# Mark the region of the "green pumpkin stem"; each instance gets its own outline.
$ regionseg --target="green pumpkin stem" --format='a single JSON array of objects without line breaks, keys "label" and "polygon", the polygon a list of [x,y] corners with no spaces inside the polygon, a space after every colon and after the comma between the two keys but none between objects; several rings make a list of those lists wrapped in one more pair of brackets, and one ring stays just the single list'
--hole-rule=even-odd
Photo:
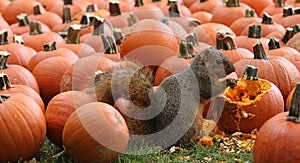
[{"label": "green pumpkin stem", "polygon": [[28,17],[26,13],[22,13],[17,16],[18,22],[18,26],[20,27],[24,26],[28,26],[29,25],[29,21]]},{"label": "green pumpkin stem", "polygon": [[92,3],[94,4],[89,4],[86,8],[86,12],[97,12],[99,10],[97,4],[96,4]]},{"label": "green pumpkin stem", "polygon": [[13,35],[13,42],[16,43],[24,45],[24,41],[22,37],[22,36]]},{"label": "green pumpkin stem", "polygon": [[179,51],[178,58],[183,58],[187,59],[195,57],[194,56],[193,43],[191,42],[180,42],[179,45]]},{"label": "green pumpkin stem", "polygon": [[119,2],[117,1],[111,1],[110,0],[109,5],[110,16],[116,16],[121,15],[121,11],[119,6]]},{"label": "green pumpkin stem", "polygon": [[228,50],[232,50],[237,49],[237,46],[235,41],[232,35],[232,34],[229,33],[224,31],[218,31],[216,35],[217,35],[217,47],[215,48],[219,49]]},{"label": "green pumpkin stem", "polygon": [[7,30],[4,30],[0,31],[0,45],[2,45],[9,44],[8,37],[8,31]]},{"label": "green pumpkin stem", "polygon": [[288,27],[287,29],[286,27],[286,31],[285,34],[281,40],[283,42],[286,44],[295,34],[294,33],[294,29],[290,27]]},{"label": "green pumpkin stem", "polygon": [[255,43],[253,47],[254,59],[259,59],[268,60],[268,58],[266,54],[262,44],[261,42],[256,42],[258,43]]},{"label": "green pumpkin stem", "polygon": [[285,1],[283,0],[276,0],[275,3],[275,7],[284,7],[285,5]]},{"label": "green pumpkin stem", "polygon": [[238,0],[227,0],[226,3],[226,7],[240,7],[240,1]]},{"label": "green pumpkin stem", "polygon": [[242,78],[244,80],[258,80],[258,68],[254,66],[248,65],[247,65]]},{"label": "green pumpkin stem", "polygon": [[1,80],[0,85],[0,90],[6,90],[13,87],[13,85],[11,83],[9,78],[7,74],[3,73],[0,73],[0,82]]},{"label": "green pumpkin stem", "polygon": [[94,29],[92,35],[100,35],[104,34],[104,27],[105,19],[101,18],[97,16],[93,19],[95,19],[94,22],[93,27],[94,25]]},{"label": "green pumpkin stem", "polygon": [[289,113],[286,118],[287,121],[292,121],[298,123],[300,122],[300,83],[297,83],[296,87],[295,88],[294,92],[292,96],[292,98],[289,109]]},{"label": "green pumpkin stem", "polygon": [[30,35],[34,35],[43,34],[43,31],[40,23],[36,21],[31,21],[29,24],[30,32],[29,33]]},{"label": "green pumpkin stem", "polygon": [[274,37],[271,37],[269,42],[268,43],[268,49],[271,50],[277,49],[281,48],[279,40]]},{"label": "green pumpkin stem", "polygon": [[80,37],[81,25],[76,24],[72,24],[68,29],[66,40],[66,43],[69,44],[79,44],[80,42]]},{"label": "green pumpkin stem", "polygon": [[41,15],[42,14],[41,7],[40,3],[36,4],[33,8],[33,14],[36,15]]},{"label": "green pumpkin stem", "polygon": [[181,17],[180,10],[179,12],[179,7],[177,3],[170,3],[170,5],[168,6],[170,6],[168,10],[169,12],[169,17]]},{"label": "green pumpkin stem", "polygon": [[114,28],[113,31],[113,35],[117,45],[121,45],[123,37],[123,36],[122,32],[120,28]]},{"label": "green pumpkin stem", "polygon": [[254,25],[250,26],[249,25],[248,33],[248,37],[251,38],[261,38],[262,36],[262,30],[261,25],[257,24]]},{"label": "green pumpkin stem", "polygon": [[290,7],[283,7],[283,17],[292,16],[294,13],[293,7],[289,6]]},{"label": "green pumpkin stem", "polygon": [[268,13],[264,12],[262,20],[262,24],[274,24],[272,18]]},{"label": "green pumpkin stem", "polygon": [[9,55],[11,54],[6,51],[0,51],[0,70],[2,70],[8,68],[8,63],[7,63]]},{"label": "green pumpkin stem", "polygon": [[186,37],[186,41],[189,42],[190,42],[194,45],[192,46],[198,46],[199,44],[198,36],[197,36],[196,32],[192,32],[194,33],[189,33]]},{"label": "green pumpkin stem", "polygon": [[129,12],[127,19],[128,21],[129,26],[131,26],[138,22],[139,21],[137,16],[132,12]]},{"label": "green pumpkin stem", "polygon": [[48,43],[43,45],[43,51],[52,51],[57,50],[57,47],[56,42],[50,42]]},{"label": "green pumpkin stem", "polygon": [[248,9],[248,7],[245,11],[245,16],[246,18],[255,17],[255,11],[252,9]]},{"label": "green pumpkin stem", "polygon": [[73,5],[73,0],[64,0],[64,5]]},{"label": "green pumpkin stem", "polygon": [[102,40],[103,44],[103,47],[105,51],[105,54],[116,54],[117,52],[117,50],[114,38],[110,36],[104,35],[105,34],[101,35]]},{"label": "green pumpkin stem", "polygon": [[135,4],[134,7],[139,7],[144,6],[143,0],[135,0]]}]

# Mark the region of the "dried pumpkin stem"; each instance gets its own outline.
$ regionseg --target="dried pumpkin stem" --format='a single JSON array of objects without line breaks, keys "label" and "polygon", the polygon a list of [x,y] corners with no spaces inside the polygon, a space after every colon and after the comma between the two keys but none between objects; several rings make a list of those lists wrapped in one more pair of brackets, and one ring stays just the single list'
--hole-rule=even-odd
[{"label": "dried pumpkin stem", "polygon": [[192,58],[194,57],[193,44],[192,42],[180,42],[179,45],[179,51],[178,58],[183,58],[187,59]]},{"label": "dried pumpkin stem", "polygon": [[41,15],[42,13],[41,9],[41,5],[39,3],[37,4],[33,7],[33,14],[36,15]]},{"label": "dried pumpkin stem", "polygon": [[144,6],[143,0],[135,0],[135,4],[134,7],[139,7]]},{"label": "dried pumpkin stem", "polygon": [[152,2],[161,2],[161,0],[152,0]]},{"label": "dried pumpkin stem", "polygon": [[229,33],[224,31],[218,31],[216,35],[217,35],[217,49],[230,50],[238,49],[237,48],[237,46],[235,41],[232,35],[232,34]]},{"label": "dried pumpkin stem", "polygon": [[286,31],[285,34],[281,40],[283,42],[286,44],[294,35],[294,29],[289,27],[285,29],[287,30]]},{"label": "dried pumpkin stem", "polygon": [[78,44],[81,42],[79,41],[80,37],[81,25],[75,24],[71,25],[70,24],[70,28],[69,26],[66,39],[66,43],[71,44]]},{"label": "dried pumpkin stem", "polygon": [[249,25],[248,33],[248,37],[251,38],[261,38],[262,36],[262,30],[261,25],[257,24],[254,25],[250,26]]},{"label": "dried pumpkin stem", "polygon": [[0,97],[0,103],[1,103],[7,100],[11,95],[12,94],[1,94]]},{"label": "dried pumpkin stem", "polygon": [[43,51],[53,51],[57,49],[56,42],[49,42],[51,43],[44,44],[43,47]]},{"label": "dried pumpkin stem", "polygon": [[294,0],[295,3],[299,3],[300,1],[300,0]]},{"label": "dried pumpkin stem", "polygon": [[86,13],[84,14],[83,14],[81,18],[80,23],[81,24],[88,26],[92,25],[94,22],[95,16],[91,14]]},{"label": "dried pumpkin stem", "polygon": [[299,32],[300,32],[300,24],[297,24],[292,27],[293,29],[293,33],[296,34]]},{"label": "dried pumpkin stem", "polygon": [[279,41],[279,40],[274,37],[270,38],[270,41],[268,43],[268,48],[269,50],[273,50],[276,49],[281,48]]},{"label": "dried pumpkin stem", "polygon": [[247,65],[242,78],[244,80],[258,80],[258,68],[254,66],[248,65]]},{"label": "dried pumpkin stem", "polygon": [[283,7],[283,17],[292,16],[294,13],[293,7],[289,7],[291,6],[287,7]]},{"label": "dried pumpkin stem", "polygon": [[284,7],[285,5],[285,1],[283,0],[276,0],[275,3],[275,7]]},{"label": "dried pumpkin stem", "polygon": [[250,17],[255,17],[255,11],[252,9],[248,9],[248,7],[245,11],[245,17],[249,18]]},{"label": "dried pumpkin stem", "polygon": [[22,44],[24,44],[24,40],[23,40],[22,36],[13,35],[13,42],[16,43],[24,45]]},{"label": "dried pumpkin stem", "polygon": [[272,18],[268,13],[264,12],[262,20],[262,24],[274,24]]},{"label": "dried pumpkin stem", "polygon": [[262,44],[261,42],[256,42],[258,43],[255,43],[253,47],[254,59],[259,59],[268,60],[268,58],[266,54]]},{"label": "dried pumpkin stem", "polygon": [[101,35],[102,40],[104,49],[105,50],[105,54],[116,54],[117,52],[117,50],[114,38],[110,36],[104,35],[105,34]]},{"label": "dried pumpkin stem", "polygon": [[68,7],[64,6],[63,9],[62,16],[62,20],[63,22],[61,23],[70,23],[72,20],[71,9]]},{"label": "dried pumpkin stem", "polygon": [[197,19],[191,18],[187,18],[188,22],[188,26],[191,27],[195,27],[202,24],[202,22],[201,22]]},{"label": "dried pumpkin stem", "polygon": [[97,4],[89,4],[86,8],[86,12],[97,12],[99,10]]},{"label": "dried pumpkin stem", "polygon": [[167,25],[169,25],[169,19],[166,17],[162,18],[161,17],[160,22],[161,22]]},{"label": "dried pumpkin stem", "polygon": [[110,0],[109,5],[110,16],[116,16],[121,15],[121,11],[119,6],[119,2],[117,1],[111,1]]},{"label": "dried pumpkin stem", "polygon": [[298,7],[294,9],[294,14],[300,14],[300,8]]},{"label": "dried pumpkin stem", "polygon": [[123,37],[123,36],[122,32],[120,28],[116,28],[114,29],[113,30],[113,35],[117,45],[121,45]]},{"label": "dried pumpkin stem", "polygon": [[208,1],[209,0],[200,0],[200,3]]},{"label": "dried pumpkin stem", "polygon": [[139,21],[137,16],[132,12],[129,12],[127,19],[128,21],[129,26],[131,26],[138,22]]},{"label": "dried pumpkin stem", "polygon": [[17,16],[18,21],[18,25],[19,27],[24,26],[28,26],[29,25],[29,21],[28,17],[26,13],[21,13],[21,14]]},{"label": "dried pumpkin stem", "polygon": [[3,73],[0,73],[0,88],[1,90],[5,90],[13,87],[13,86],[10,81],[7,74]]},{"label": "dried pumpkin stem", "polygon": [[226,3],[226,7],[240,7],[240,1],[238,0],[227,0]]},{"label": "dried pumpkin stem", "polygon": [[292,121],[298,123],[300,122],[300,83],[297,83],[296,87],[295,88],[294,92],[292,96],[291,105],[290,103],[289,113],[286,119],[288,121]]},{"label": "dried pumpkin stem", "polygon": [[64,0],[64,5],[73,5],[73,0]]},{"label": "dried pumpkin stem", "polygon": [[0,45],[4,45],[9,43],[8,38],[8,31],[7,30],[4,30],[0,31]]},{"label": "dried pumpkin stem", "polygon": [[171,3],[169,9],[168,8],[169,13],[169,17],[181,17],[181,16],[178,5],[177,3]]},{"label": "dried pumpkin stem", "polygon": [[9,55],[11,54],[6,51],[0,51],[0,70],[2,70],[8,68],[8,63],[7,63]]},{"label": "dried pumpkin stem", "polygon": [[32,35],[44,34],[43,33],[42,28],[40,23],[36,21],[31,21],[29,24],[30,30],[29,34]]},{"label": "dried pumpkin stem", "polygon": [[99,35],[104,34],[104,25],[105,19],[101,18],[97,16],[96,15],[94,22],[94,29],[92,35]]},{"label": "dried pumpkin stem", "polygon": [[191,42],[193,45],[194,46],[198,46],[199,44],[198,36],[197,36],[196,32],[192,32],[194,33],[191,33],[186,36],[186,40],[187,42]]},{"label": "dried pumpkin stem", "polygon": [[172,4],[172,3],[176,3],[177,5],[178,1],[176,0],[168,0],[167,4],[168,6]]}]

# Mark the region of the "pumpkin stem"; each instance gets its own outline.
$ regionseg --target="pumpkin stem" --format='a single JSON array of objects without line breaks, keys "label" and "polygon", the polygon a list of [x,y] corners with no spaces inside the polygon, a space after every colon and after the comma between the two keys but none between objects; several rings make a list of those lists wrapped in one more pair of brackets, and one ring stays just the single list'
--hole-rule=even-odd
[{"label": "pumpkin stem", "polygon": [[0,45],[4,45],[9,43],[8,40],[8,31],[7,30],[4,30],[0,31]]},{"label": "pumpkin stem", "polygon": [[249,26],[248,33],[248,37],[251,38],[261,38],[262,34],[262,32],[261,25],[257,24],[251,26]]},{"label": "pumpkin stem", "polygon": [[11,54],[6,51],[0,51],[0,70],[2,70],[8,68],[8,63],[7,63],[9,55]]},{"label": "pumpkin stem", "polygon": [[164,17],[160,19],[160,22],[165,23],[163,24],[169,25],[169,19],[165,17]]},{"label": "pumpkin stem", "polygon": [[42,28],[40,23],[36,21],[31,21],[29,24],[30,30],[29,34],[32,35],[44,34],[43,33]]},{"label": "pumpkin stem", "polygon": [[117,52],[117,50],[114,38],[110,36],[104,35],[105,34],[101,35],[102,40],[104,49],[105,49],[105,54],[116,54]]},{"label": "pumpkin stem", "polygon": [[119,2],[117,1],[111,1],[110,0],[109,5],[110,16],[116,16],[121,15],[121,11],[119,6]]},{"label": "pumpkin stem", "polygon": [[33,14],[36,15],[41,15],[42,14],[41,7],[40,3],[37,3],[33,8]]},{"label": "pumpkin stem", "polygon": [[202,24],[203,23],[198,20],[193,18],[187,18],[188,22],[188,26],[191,27],[195,27]]},{"label": "pumpkin stem", "polygon": [[80,37],[81,25],[76,24],[72,24],[68,29],[66,40],[66,43],[69,44],[78,44],[81,42],[79,41]]},{"label": "pumpkin stem", "polygon": [[194,57],[193,44],[192,42],[180,42],[179,45],[179,51],[178,58],[183,58],[187,59],[192,58]]},{"label": "pumpkin stem", "polygon": [[22,13],[17,16],[18,22],[19,27],[24,26],[28,26],[29,25],[29,21],[28,17],[26,13]]},{"label": "pumpkin stem", "polygon": [[294,35],[294,29],[290,27],[289,27],[285,29],[287,30],[286,31],[285,34],[281,40],[283,42],[286,44]]},{"label": "pumpkin stem", "polygon": [[292,121],[298,123],[300,122],[300,83],[297,83],[296,87],[295,88],[294,92],[292,96],[291,102],[289,110],[289,113],[286,119],[288,121]]},{"label": "pumpkin stem", "polygon": [[144,6],[143,0],[135,0],[135,4],[134,7],[139,7]]},{"label": "pumpkin stem", "polygon": [[283,17],[285,17],[290,16],[294,14],[293,7],[289,6],[290,7],[283,7]]},{"label": "pumpkin stem", "polygon": [[283,0],[276,0],[275,3],[275,7],[284,7],[285,5],[285,1]]},{"label": "pumpkin stem", "polygon": [[226,3],[226,7],[240,7],[240,1],[238,0],[227,0]]},{"label": "pumpkin stem", "polygon": [[130,27],[131,26],[133,25],[139,21],[137,16],[132,12],[129,12],[127,19]]},{"label": "pumpkin stem", "polygon": [[172,4],[170,3],[176,3],[177,5],[178,0],[168,0],[167,4],[168,6]]},{"label": "pumpkin stem", "polygon": [[161,2],[161,0],[152,0],[152,2]]},{"label": "pumpkin stem", "polygon": [[94,22],[94,29],[92,35],[99,35],[104,34],[104,25],[105,19],[101,18],[98,16],[97,16],[93,19],[95,19]]},{"label": "pumpkin stem", "polygon": [[64,6],[63,8],[62,17],[63,24],[66,23],[70,23],[72,21],[71,10],[69,7]]},{"label": "pumpkin stem", "polygon": [[22,36],[13,35],[13,42],[16,43],[24,45],[22,44],[24,44],[24,40],[23,40]]},{"label": "pumpkin stem", "polygon": [[51,43],[44,44],[43,47],[43,51],[53,51],[57,49],[56,42],[49,42]]},{"label": "pumpkin stem", "polygon": [[299,32],[300,32],[300,24],[297,24],[292,27],[293,29],[293,33],[296,34]]},{"label": "pumpkin stem", "polygon": [[258,80],[258,68],[254,66],[248,65],[247,65],[242,78],[244,80]]},{"label": "pumpkin stem", "polygon": [[246,9],[245,12],[245,17],[247,18],[251,17],[255,17],[255,11],[252,9]]},{"label": "pumpkin stem", "polygon": [[299,3],[300,1],[300,0],[294,0],[295,3]]},{"label": "pumpkin stem", "polygon": [[91,14],[86,13],[82,15],[80,22],[80,24],[82,24],[86,26],[89,26],[93,24],[94,22],[94,20],[95,16]]},{"label": "pumpkin stem", "polygon": [[273,24],[273,22],[272,17],[267,13],[265,11],[262,19],[262,23],[265,24]]},{"label": "pumpkin stem", "polygon": [[1,90],[5,90],[13,87],[13,86],[10,81],[7,74],[3,73],[0,73],[0,88]]},{"label": "pumpkin stem", "polygon": [[253,47],[254,59],[259,59],[268,60],[268,58],[266,54],[262,44],[261,42],[256,42],[258,43],[255,43]]},{"label": "pumpkin stem", "polygon": [[120,28],[114,28],[113,31],[113,35],[116,42],[116,44],[120,45],[122,41],[123,37],[123,36],[122,32]]},{"label": "pumpkin stem", "polygon": [[186,36],[186,40],[187,42],[191,42],[193,45],[194,46],[198,46],[199,44],[199,42],[196,32],[192,32],[194,33],[191,33]]},{"label": "pumpkin stem", "polygon": [[217,35],[217,49],[230,50],[238,49],[237,48],[237,46],[235,41],[232,35],[232,34],[229,33],[224,31],[218,31],[216,35]]},{"label": "pumpkin stem", "polygon": [[296,8],[294,8],[294,14],[300,14],[300,8],[298,7]]},{"label": "pumpkin stem", "polygon": [[279,40],[274,37],[271,37],[269,42],[268,43],[268,49],[271,50],[277,49],[281,48],[279,41]]},{"label": "pumpkin stem", "polygon": [[95,4],[89,4],[86,9],[86,12],[97,12],[99,10],[97,5]]},{"label": "pumpkin stem", "polygon": [[169,17],[181,17],[181,16],[178,5],[177,3],[170,3],[170,6],[168,10],[169,12]]},{"label": "pumpkin stem", "polygon": [[208,1],[209,0],[200,0],[200,3]]},{"label": "pumpkin stem", "polygon": [[0,97],[0,103],[1,103],[7,100],[11,95],[12,94],[1,94]]},{"label": "pumpkin stem", "polygon": [[64,5],[73,5],[73,0],[64,0]]}]

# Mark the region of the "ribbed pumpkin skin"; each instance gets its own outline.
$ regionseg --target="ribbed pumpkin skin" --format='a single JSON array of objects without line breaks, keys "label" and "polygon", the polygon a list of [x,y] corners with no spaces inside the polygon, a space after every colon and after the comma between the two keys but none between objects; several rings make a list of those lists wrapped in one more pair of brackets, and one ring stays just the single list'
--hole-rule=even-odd
[{"label": "ribbed pumpkin skin", "polygon": [[5,101],[0,104],[0,117],[1,121],[0,126],[0,138],[1,142],[0,149],[0,162],[16,162],[22,158],[22,160],[27,160],[33,157],[43,144],[46,136],[46,123],[44,115],[37,103],[35,103],[33,99],[25,95],[21,94],[14,94]]},{"label": "ribbed pumpkin skin", "polygon": [[270,119],[263,125],[258,133],[254,146],[253,153],[253,157],[254,163],[265,163],[269,162],[276,163],[296,163],[300,162],[300,154],[299,156],[300,148],[300,141],[299,137],[300,133],[300,124],[289,121],[286,121],[287,112],[283,112],[275,116]]},{"label": "ribbed pumpkin skin", "polygon": [[60,147],[63,147],[62,140],[62,136],[63,128],[67,120],[72,113],[78,108],[83,105],[87,103],[94,102],[93,98],[89,95],[83,92],[77,91],[66,91],[68,92],[63,92],[53,97],[49,103],[48,103],[45,115],[46,120],[47,124],[47,135],[48,139],[56,145]]},{"label": "ribbed pumpkin skin", "polygon": [[107,163],[113,160],[118,157],[119,153],[125,151],[129,138],[129,133],[127,125],[124,119],[118,111],[110,105],[100,102],[93,102],[84,105],[79,108],[74,112],[70,116],[65,125],[63,132],[63,143],[66,150],[69,155],[77,162],[91,162],[95,161],[100,162]]}]

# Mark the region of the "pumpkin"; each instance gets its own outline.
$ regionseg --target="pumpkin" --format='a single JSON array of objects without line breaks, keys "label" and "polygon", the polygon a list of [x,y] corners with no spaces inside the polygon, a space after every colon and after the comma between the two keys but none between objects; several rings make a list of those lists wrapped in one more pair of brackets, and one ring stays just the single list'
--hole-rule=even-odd
[{"label": "pumpkin", "polygon": [[[296,89],[293,95],[290,108],[289,107],[289,112],[284,112],[277,115],[268,120],[261,128],[258,133],[254,144],[253,153],[253,158],[254,162],[258,163],[269,162],[275,163],[296,162],[300,162],[299,149],[297,146],[300,143],[298,138],[300,133],[299,124],[299,109],[300,95],[299,97],[300,85],[297,83]],[[293,147],[295,144],[296,148]]]},{"label": "pumpkin", "polygon": [[62,35],[67,35],[64,33],[66,33],[68,29],[71,24],[75,24],[79,22],[78,20],[74,20],[74,18],[72,18],[71,11],[70,7],[65,6],[63,7],[62,16],[62,22],[55,25],[51,30],[54,32],[60,33]]},{"label": "pumpkin", "polygon": [[236,67],[236,72],[239,77],[241,77],[246,66],[247,65],[251,65],[256,67],[260,70],[257,74],[261,77],[260,78],[268,80],[277,86],[280,90],[283,96],[283,97],[285,101],[288,95],[288,94],[296,84],[296,83],[300,81],[300,75],[298,69],[290,62],[286,59],[282,57],[274,56],[267,56],[264,49],[262,45],[262,43],[258,42],[253,46],[254,52],[254,58],[248,59],[244,59],[234,63],[235,69]]},{"label": "pumpkin", "polygon": [[0,162],[16,162],[20,160],[27,160],[32,158],[38,151],[44,143],[46,135],[46,123],[45,119],[44,114],[38,104],[31,98],[21,93],[17,93],[10,95],[1,95],[0,115],[2,122],[0,125],[1,132],[0,137],[2,141],[0,147]]},{"label": "pumpkin", "polygon": [[257,77],[257,71],[261,71],[255,67],[251,66],[247,66],[243,77],[238,80],[237,86],[233,89],[229,87],[224,91],[224,97],[219,97],[220,101],[217,100],[217,103],[223,103],[223,110],[217,109],[220,113],[219,114],[219,119],[217,125],[221,131],[225,131],[227,133],[232,133],[237,131],[244,132],[248,133],[255,129],[259,130],[262,125],[269,119],[279,113],[284,111],[284,100],[282,95],[279,89],[272,83],[268,81]]},{"label": "pumpkin", "polygon": [[83,105],[73,112],[66,122],[64,127],[62,136],[63,144],[68,154],[77,162],[94,162],[92,161],[107,163],[117,158],[120,153],[124,152],[127,146],[129,139],[129,133],[127,125],[124,119],[118,111],[110,105],[100,102],[94,102]]},{"label": "pumpkin", "polygon": [[144,4],[143,0],[136,0],[135,3],[134,7],[132,12],[136,15],[139,20],[146,19],[154,19],[159,20],[165,16],[161,9],[155,5],[156,4],[150,3]]},{"label": "pumpkin", "polygon": [[289,111],[289,109],[291,105],[292,98],[296,88],[299,83],[297,83],[296,87],[293,88],[290,92],[286,100],[286,106],[285,110],[288,111]]},{"label": "pumpkin", "polygon": [[263,17],[264,13],[268,13],[271,16],[277,14],[281,13],[279,14],[281,14],[283,10],[283,8],[285,5],[285,1],[283,0],[275,0],[275,3],[273,5],[267,6],[259,13],[259,17]]},{"label": "pumpkin", "polygon": [[300,23],[299,18],[300,20],[300,10],[299,8],[295,8],[294,10],[294,14],[285,16],[277,22],[280,24],[284,27],[286,28],[289,27],[293,26]]},{"label": "pumpkin", "polygon": [[0,30],[4,30],[8,31],[9,37],[10,35],[9,39],[11,40],[11,39],[13,35],[13,33],[11,29],[10,30],[10,26],[7,22],[3,17],[1,13],[0,16]]},{"label": "pumpkin", "polygon": [[[286,30],[284,34],[283,34],[280,32],[276,31],[272,32],[265,37],[269,39],[275,38],[280,39],[280,43],[279,41],[280,46],[285,46],[288,41],[295,35],[294,27],[290,27],[286,28]],[[295,25],[295,27],[297,26],[299,25]]]},{"label": "pumpkin", "polygon": [[[286,46],[296,49],[299,53],[300,52],[300,48],[299,43],[300,33],[298,32],[299,33],[293,34],[295,35],[291,37],[293,38],[291,38],[287,41]],[[294,33],[298,31],[296,31],[294,30]]]},{"label": "pumpkin", "polygon": [[254,9],[257,14],[261,13],[264,8],[266,7],[274,4],[273,0],[241,0],[239,1],[248,5],[253,9]]},{"label": "pumpkin", "polygon": [[277,14],[272,15],[272,18],[274,22],[278,23],[283,19],[286,17],[288,17],[294,15],[294,10],[292,6],[285,6],[284,8],[283,6],[282,12]]},{"label": "pumpkin", "polygon": [[203,42],[199,42],[199,40],[197,34],[194,32],[187,34],[185,39],[187,42],[191,42],[193,45],[195,53],[198,53],[207,48],[212,47],[212,46],[208,44]]},{"label": "pumpkin", "polygon": [[42,4],[47,11],[49,11],[53,8],[57,6],[59,6],[63,5],[64,2],[61,0],[54,0],[56,1],[52,0],[35,0],[38,2]]},{"label": "pumpkin", "polygon": [[252,9],[248,5],[244,3],[240,3],[240,0],[227,0],[226,2],[226,6],[225,4],[217,7],[215,9],[212,13],[212,15],[211,22],[223,24],[229,27],[233,22],[239,18],[245,17],[245,10],[248,9]]},{"label": "pumpkin", "polygon": [[11,0],[1,0],[0,5],[0,12],[1,12],[9,5],[10,1]]},{"label": "pumpkin", "polygon": [[219,6],[223,5],[223,1],[221,0],[199,0],[195,2],[189,7],[189,8],[192,13],[194,13],[198,11],[206,11],[212,13],[215,8]]},{"label": "pumpkin", "polygon": [[285,2],[287,6],[300,7],[300,3],[299,0],[286,0],[286,2]]},{"label": "pumpkin", "polygon": [[71,12],[71,15],[74,16],[79,13],[85,10],[83,9],[78,5],[77,4],[73,4],[73,0],[64,0],[64,3],[60,5],[57,4],[55,7],[53,7],[50,11],[55,13],[59,15],[61,18],[63,14],[62,11],[62,9],[65,5],[65,7],[69,7]]},{"label": "pumpkin", "polygon": [[184,40],[187,34],[187,32],[182,25],[172,19],[165,17],[166,18],[162,18],[160,21],[167,25],[172,29],[174,33],[177,37],[180,40]]},{"label": "pumpkin", "polygon": [[109,11],[104,8],[101,8],[100,11],[97,5],[98,4],[93,3],[89,3],[86,8],[85,12],[81,12],[75,15],[74,18],[75,20],[79,20],[82,16],[82,15],[86,14],[90,14],[96,17],[97,16],[102,18],[107,17],[110,15]]},{"label": "pumpkin", "polygon": [[8,64],[7,61],[10,55],[11,54],[6,51],[0,51],[0,73],[4,73],[8,75],[10,80],[13,83],[11,84],[26,85],[30,87],[36,91],[37,93],[41,93],[40,92],[39,86],[35,78],[31,72],[22,66],[14,64]]},{"label": "pumpkin", "polygon": [[127,21],[128,16],[128,13],[126,12],[121,12],[121,10],[119,4],[119,3],[123,1],[110,1],[109,4],[109,9],[110,15],[111,16],[107,17],[108,21],[112,24],[113,27],[117,28],[121,28],[128,27],[130,25],[128,19]]},{"label": "pumpkin", "polygon": [[60,56],[68,58],[73,63],[79,59],[77,55],[72,51],[66,48],[58,48],[57,50],[56,43],[57,42],[51,42],[43,45],[43,50],[37,53],[32,57],[31,58],[27,66],[27,69],[32,72],[32,71],[36,65],[40,63],[43,60],[51,57]]},{"label": "pumpkin", "polygon": [[[120,53],[118,51],[115,39],[114,38],[114,37],[109,36],[105,35],[101,35],[103,43],[103,47],[105,51],[104,54],[100,54],[100,56],[102,56],[112,60],[113,61],[117,62],[121,61]],[[97,55],[97,54],[98,53],[94,54]]]},{"label": "pumpkin", "polygon": [[200,22],[202,23],[200,24],[209,23],[211,21],[212,15],[212,14],[206,11],[199,11],[192,13],[191,17],[199,21]]},{"label": "pumpkin", "polygon": [[45,116],[47,124],[47,137],[51,142],[59,147],[63,147],[62,140],[62,134],[64,126],[66,122],[69,117],[76,109],[85,104],[92,102],[94,102],[93,98],[87,94],[83,92],[77,91],[66,91],[68,92],[63,92],[58,94],[51,99],[47,106],[46,113],[45,111]]}]

